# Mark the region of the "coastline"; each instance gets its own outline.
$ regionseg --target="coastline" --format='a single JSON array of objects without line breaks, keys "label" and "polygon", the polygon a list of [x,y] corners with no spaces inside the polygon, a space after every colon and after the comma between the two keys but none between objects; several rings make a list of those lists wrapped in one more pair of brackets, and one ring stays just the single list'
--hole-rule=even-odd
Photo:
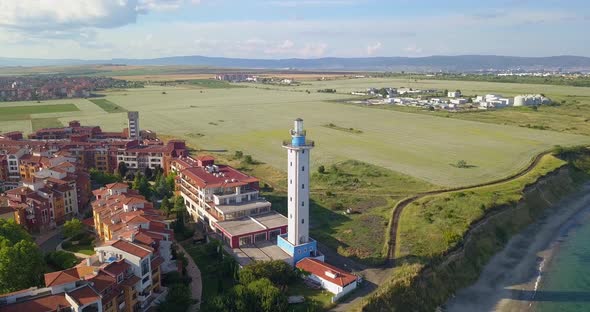
[{"label": "coastline", "polygon": [[510,239],[505,248],[493,257],[484,268],[476,283],[458,291],[445,305],[444,311],[466,312],[471,311],[500,311],[504,312],[521,311],[533,311],[535,307],[534,297],[543,284],[543,274],[551,264],[554,255],[559,251],[560,243],[569,232],[579,224],[579,219],[585,214],[590,213],[590,183],[587,183],[578,191],[567,198],[554,204],[558,209],[553,208],[536,222]]}]

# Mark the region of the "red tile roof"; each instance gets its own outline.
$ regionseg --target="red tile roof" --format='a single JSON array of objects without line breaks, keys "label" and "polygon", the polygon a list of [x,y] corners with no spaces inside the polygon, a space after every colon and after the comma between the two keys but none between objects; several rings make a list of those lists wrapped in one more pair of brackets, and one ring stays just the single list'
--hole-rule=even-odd
[{"label": "red tile roof", "polygon": [[90,286],[86,285],[86,286],[81,287],[66,293],[80,305],[84,305],[92,303],[100,300],[101,299],[99,294],[93,289]]},{"label": "red tile roof", "polygon": [[64,308],[71,307],[71,304],[66,300],[64,292],[62,294],[46,296],[33,299],[4,306],[0,306],[0,312],[55,312],[59,309]]},{"label": "red tile roof", "polygon": [[141,258],[145,258],[151,254],[151,251],[137,245],[121,240],[119,240],[115,242],[110,245],[112,246],[123,251]]},{"label": "red tile roof", "polygon": [[249,183],[258,182],[257,178],[250,176],[239,171],[230,166],[224,165],[217,165],[218,170],[213,173],[208,172],[205,167],[193,167],[182,170],[181,173],[189,177],[194,183],[200,187],[229,187],[245,185]]},{"label": "red tile roof", "polygon": [[[302,270],[310,273],[322,279],[330,282],[339,286],[344,287],[354,282],[357,278],[356,276],[324,262],[314,259],[309,258],[305,258],[297,263],[296,267]],[[328,271],[332,276],[326,275]]]},{"label": "red tile roof", "polygon": [[44,275],[45,283],[46,287],[61,285],[78,281],[84,277],[93,274],[93,268],[88,266],[80,266],[61,271],[54,272],[48,273]]},{"label": "red tile roof", "polygon": [[93,283],[94,290],[95,289],[100,293],[101,293],[106,289],[109,287],[114,286],[116,283],[116,279],[104,272],[98,272],[98,274],[87,280]]},{"label": "red tile roof", "polygon": [[106,187],[108,189],[116,189],[125,188],[129,188],[128,184],[123,183],[119,182],[115,182],[117,183],[106,184],[105,188]]},{"label": "red tile roof", "polygon": [[122,259],[115,262],[113,262],[104,267],[103,270],[116,276],[120,274],[125,273],[126,270],[130,268],[129,264],[125,262],[126,261]]}]

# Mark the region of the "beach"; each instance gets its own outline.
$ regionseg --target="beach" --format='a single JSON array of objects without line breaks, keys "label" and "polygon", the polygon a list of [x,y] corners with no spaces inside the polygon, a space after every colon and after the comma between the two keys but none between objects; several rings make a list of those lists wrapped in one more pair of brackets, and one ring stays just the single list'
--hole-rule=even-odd
[{"label": "beach", "polygon": [[[505,248],[493,257],[484,268],[476,283],[459,291],[444,306],[442,310],[456,312],[487,311],[536,311],[539,298],[539,289],[543,287],[545,271],[551,266],[563,240],[569,235],[570,231],[589,218],[590,214],[590,184],[586,184],[581,190],[561,201],[553,204],[559,209],[551,209],[539,220],[511,238]],[[543,294],[543,301],[548,300],[547,294]]]}]

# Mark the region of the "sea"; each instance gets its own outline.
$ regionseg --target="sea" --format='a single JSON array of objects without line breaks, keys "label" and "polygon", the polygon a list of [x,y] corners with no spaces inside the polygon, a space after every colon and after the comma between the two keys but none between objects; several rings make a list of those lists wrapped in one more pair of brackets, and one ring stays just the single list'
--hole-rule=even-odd
[{"label": "sea", "polygon": [[556,204],[559,208],[550,212],[540,220],[512,238],[504,249],[493,257],[485,266],[478,280],[472,285],[460,290],[441,307],[441,311],[450,312],[491,311],[506,312],[520,311],[557,312],[590,311],[590,185],[586,185],[580,192]]},{"label": "sea", "polygon": [[564,312],[585,311],[590,311],[590,207],[588,207],[573,220],[571,225],[565,227],[561,233],[556,244],[552,258],[542,271],[541,275],[540,284],[533,299],[535,311],[544,312],[560,311]]}]

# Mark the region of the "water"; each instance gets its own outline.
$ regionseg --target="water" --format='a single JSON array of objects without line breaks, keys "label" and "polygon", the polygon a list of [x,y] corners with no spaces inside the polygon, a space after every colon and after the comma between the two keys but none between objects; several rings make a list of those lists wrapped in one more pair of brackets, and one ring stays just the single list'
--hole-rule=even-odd
[{"label": "water", "polygon": [[542,312],[559,311],[590,311],[590,183],[580,191],[567,199],[556,204],[560,209],[550,212],[538,222],[530,226],[512,238],[504,249],[493,257],[484,268],[477,282],[470,286],[460,290],[443,307],[443,311],[454,312],[493,311],[507,312],[518,311],[538,311]]},{"label": "water", "polygon": [[535,311],[544,312],[561,311],[565,312],[574,311],[590,311],[590,213],[584,212],[577,221],[575,226],[569,229],[568,233],[563,235],[547,268],[543,275],[540,287],[535,297]]}]

